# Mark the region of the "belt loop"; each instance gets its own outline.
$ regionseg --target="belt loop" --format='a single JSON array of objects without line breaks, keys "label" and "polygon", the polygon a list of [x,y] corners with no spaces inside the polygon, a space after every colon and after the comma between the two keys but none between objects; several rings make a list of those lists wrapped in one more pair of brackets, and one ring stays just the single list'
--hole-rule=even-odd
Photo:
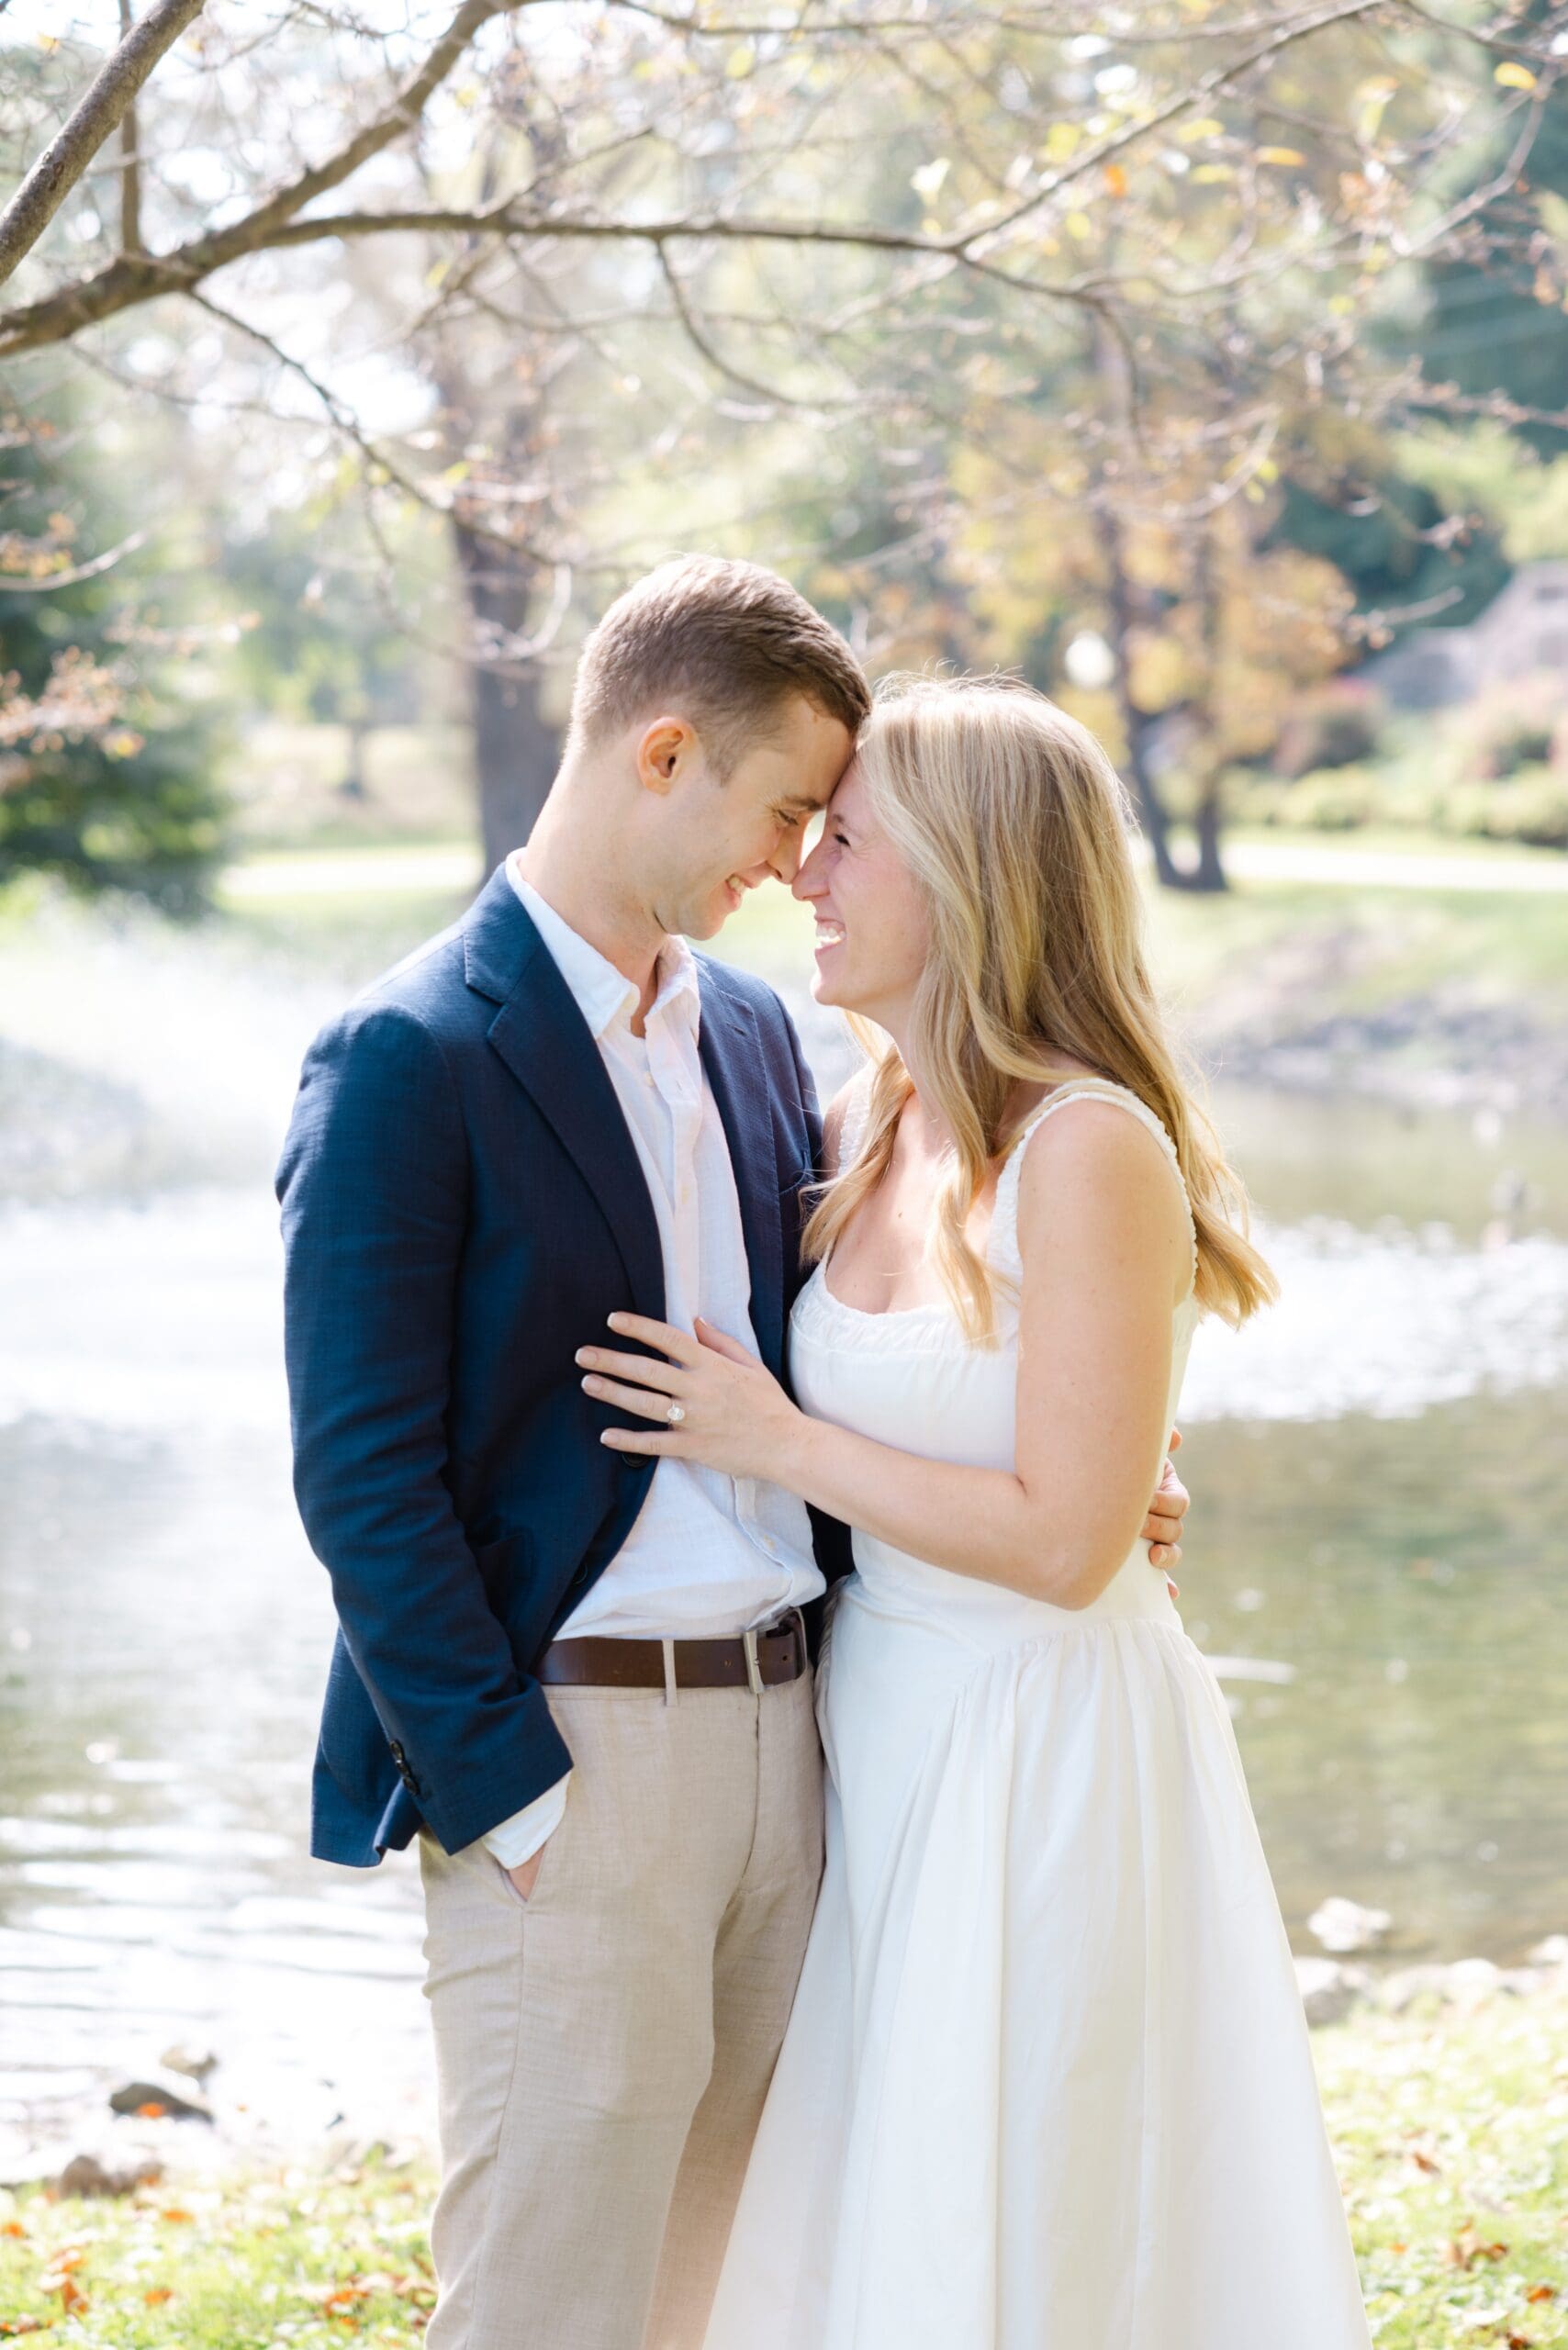
[{"label": "belt loop", "polygon": [[760,1672],[757,1651],[757,1633],[756,1628],[745,1630],[742,1636],[747,1671],[748,1684],[751,1693],[759,1698],[764,1693],[764,1685]]},{"label": "belt loop", "polygon": [[673,1638],[665,1637],[661,1643],[663,1658],[665,1687],[665,1703],[667,1707],[678,1703],[678,1685],[676,1666],[675,1643]]}]

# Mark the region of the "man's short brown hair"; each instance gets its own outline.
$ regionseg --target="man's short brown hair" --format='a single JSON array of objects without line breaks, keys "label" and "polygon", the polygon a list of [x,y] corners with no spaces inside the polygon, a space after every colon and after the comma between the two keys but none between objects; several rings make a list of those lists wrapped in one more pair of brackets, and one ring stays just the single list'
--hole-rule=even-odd
[{"label": "man's short brown hair", "polygon": [[866,677],[843,637],[787,581],[766,568],[745,562],[690,555],[670,560],[644,576],[610,605],[587,640],[573,691],[572,739],[588,746],[667,708],[689,718],[717,774],[726,778],[750,745],[766,737],[782,704],[797,694],[857,734],[872,701]]}]

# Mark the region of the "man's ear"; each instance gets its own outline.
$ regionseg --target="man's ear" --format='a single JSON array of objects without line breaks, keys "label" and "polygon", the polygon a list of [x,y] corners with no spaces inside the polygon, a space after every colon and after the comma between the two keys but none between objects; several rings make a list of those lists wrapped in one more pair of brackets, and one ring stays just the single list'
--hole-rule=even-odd
[{"label": "man's ear", "polygon": [[649,723],[643,731],[635,744],[634,764],[639,785],[661,796],[667,794],[683,767],[689,767],[697,749],[697,735],[688,722],[676,716],[663,715]]}]

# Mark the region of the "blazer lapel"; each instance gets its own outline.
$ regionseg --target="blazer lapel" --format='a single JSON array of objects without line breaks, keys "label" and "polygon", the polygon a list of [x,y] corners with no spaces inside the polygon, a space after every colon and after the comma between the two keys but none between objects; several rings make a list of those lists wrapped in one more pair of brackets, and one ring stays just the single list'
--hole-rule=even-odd
[{"label": "blazer lapel", "polygon": [[745,1002],[730,998],[711,975],[711,966],[699,959],[701,1004],[699,1050],[727,1138],[736,1186],[751,1282],[751,1321],[762,1361],[778,1375],[781,1366],[783,1334],[783,1264],[778,1177],[767,1091],[755,1015]]},{"label": "blazer lapel", "polygon": [[572,1158],[612,1236],[626,1270],[633,1308],[652,1319],[665,1319],[666,1304],[662,1254],[655,1213],[637,1154],[600,1053],[575,999],[502,868],[498,871],[475,902],[464,925],[466,974],[469,985],[500,1006],[488,1032],[490,1043],[550,1125]]}]

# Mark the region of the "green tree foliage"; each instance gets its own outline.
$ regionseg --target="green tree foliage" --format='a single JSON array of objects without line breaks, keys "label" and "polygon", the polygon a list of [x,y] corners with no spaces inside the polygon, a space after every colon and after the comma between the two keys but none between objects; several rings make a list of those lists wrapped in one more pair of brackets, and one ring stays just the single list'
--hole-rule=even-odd
[{"label": "green tree foliage", "polygon": [[[1527,98],[1531,114],[1528,170],[1522,179],[1506,187],[1468,225],[1459,250],[1436,256],[1426,270],[1428,310],[1417,338],[1426,375],[1448,383],[1469,403],[1506,414],[1526,444],[1546,459],[1568,453],[1568,427],[1562,420],[1568,384],[1568,91],[1562,80],[1529,88],[1527,76],[1517,74],[1501,84]],[[1466,168],[1472,184],[1481,188],[1506,175],[1509,153],[1521,134],[1518,112],[1488,106],[1481,151]],[[1524,24],[1548,31],[1561,13],[1538,1],[1521,12]]]},{"label": "green tree foliage", "polygon": [[1273,541],[1330,562],[1350,584],[1358,614],[1380,616],[1382,641],[1392,642],[1409,626],[1465,624],[1475,618],[1504,585],[1511,570],[1495,529],[1482,516],[1460,518],[1423,483],[1401,474],[1396,455],[1386,441],[1361,436],[1366,443],[1359,456],[1326,467],[1318,451],[1304,452],[1284,476]]},{"label": "green tree foliage", "polygon": [[223,836],[221,795],[213,778],[218,744],[212,721],[169,688],[174,661],[191,641],[137,603],[137,585],[153,575],[169,593],[166,565],[130,539],[116,558],[111,506],[69,427],[10,414],[0,420],[0,887],[24,871],[47,872],[84,893],[120,890],[143,896],[174,914],[196,911]]}]

